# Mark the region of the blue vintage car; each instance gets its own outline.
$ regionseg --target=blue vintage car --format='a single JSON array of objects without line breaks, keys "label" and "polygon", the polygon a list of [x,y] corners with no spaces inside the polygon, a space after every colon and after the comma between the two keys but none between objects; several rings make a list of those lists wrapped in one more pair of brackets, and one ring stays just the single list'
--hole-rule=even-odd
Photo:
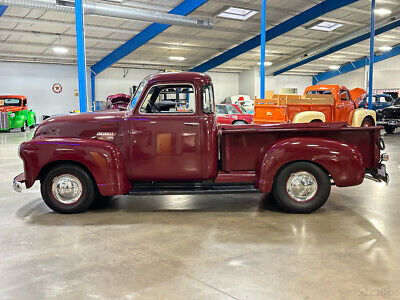
[{"label": "blue vintage car", "polygon": [[[384,108],[391,106],[394,102],[394,100],[392,96],[388,94],[373,94],[372,97],[372,110],[376,110]],[[362,108],[367,108],[368,106],[368,95],[366,94],[361,102],[360,101],[359,107]]]}]

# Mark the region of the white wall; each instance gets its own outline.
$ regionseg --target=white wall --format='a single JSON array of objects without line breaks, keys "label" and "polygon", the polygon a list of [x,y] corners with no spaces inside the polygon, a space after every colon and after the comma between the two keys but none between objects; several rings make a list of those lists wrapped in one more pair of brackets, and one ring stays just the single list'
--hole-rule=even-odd
[{"label": "white wall", "polygon": [[[374,74],[373,89],[393,89],[400,88],[400,56],[396,56],[391,58],[374,64]],[[337,76],[327,80],[319,82],[322,84],[336,84],[343,85],[350,89],[358,87],[364,88],[364,68],[341,75]]]},{"label": "white wall", "polygon": [[[273,91],[278,94],[281,88],[297,88],[297,93],[302,94],[305,88],[312,85],[312,76],[288,75],[279,75],[277,76],[266,76],[266,91]],[[253,68],[242,72],[239,76],[239,94],[249,95],[252,99],[256,96],[258,99],[260,95],[260,84],[259,67],[255,67]]]},{"label": "white wall", "polygon": [[[40,121],[43,114],[50,114],[48,115],[68,113],[72,110],[79,110],[79,97],[74,95],[74,90],[78,90],[78,84],[77,67],[73,65],[45,64],[40,63],[0,62],[0,94],[18,94],[25,95],[28,99],[28,106],[34,110]],[[96,76],[96,100],[105,100],[107,96],[117,93],[124,93],[129,94],[129,90],[132,85],[138,85],[141,80],[146,76],[154,73],[158,73],[158,70],[137,69],[130,69],[124,79],[124,70],[119,68],[110,68]],[[238,94],[239,88],[239,77],[238,73],[226,73],[210,72],[209,74],[213,80],[216,98],[217,102],[222,101],[225,97]],[[53,83],[60,83],[63,88],[61,94],[56,94],[51,90]],[[90,87],[88,84],[88,93],[90,96]]]}]

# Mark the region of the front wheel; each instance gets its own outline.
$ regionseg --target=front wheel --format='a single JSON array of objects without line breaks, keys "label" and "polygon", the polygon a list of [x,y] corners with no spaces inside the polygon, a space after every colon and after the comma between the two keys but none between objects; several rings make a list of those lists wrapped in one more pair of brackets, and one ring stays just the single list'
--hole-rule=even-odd
[{"label": "front wheel", "polygon": [[55,167],[47,174],[41,184],[41,192],[43,199],[49,208],[60,213],[78,213],[83,212],[91,206],[97,195],[97,190],[89,174],[81,167],[70,164],[64,164]]},{"label": "front wheel", "polygon": [[284,167],[277,175],[275,179],[273,193],[274,191],[274,197],[279,205],[285,210],[291,213],[310,213],[322,207],[329,197],[331,186],[330,179],[327,173],[318,166],[308,162],[295,162]]},{"label": "front wheel", "polygon": [[24,125],[20,128],[21,132],[26,132],[27,128],[28,130],[28,125],[26,121],[22,124]]},{"label": "front wheel", "polygon": [[242,120],[236,120],[238,121],[234,121],[233,124],[234,125],[244,125],[248,123]]},{"label": "front wheel", "polygon": [[386,133],[391,134],[395,131],[396,127],[397,126],[389,125],[384,125],[384,129]]}]

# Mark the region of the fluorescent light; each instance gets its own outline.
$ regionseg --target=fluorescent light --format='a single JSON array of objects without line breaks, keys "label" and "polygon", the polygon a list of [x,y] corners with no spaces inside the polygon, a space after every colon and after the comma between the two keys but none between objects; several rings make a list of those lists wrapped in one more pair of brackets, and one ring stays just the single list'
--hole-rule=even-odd
[{"label": "fluorescent light", "polygon": [[68,51],[68,48],[63,47],[59,46],[55,46],[54,45],[53,50],[56,54],[64,54],[68,53],[69,49]]},{"label": "fluorescent light", "polygon": [[[273,63],[269,61],[265,61],[264,64],[264,66],[271,66],[272,64]],[[261,63],[259,62],[256,64],[261,65]]]},{"label": "fluorescent light", "polygon": [[333,65],[328,68],[332,70],[336,70],[340,69],[340,66],[336,65]]},{"label": "fluorescent light", "polygon": [[169,59],[172,60],[179,61],[183,61],[187,58],[184,57],[178,56],[170,56]]},{"label": "fluorescent light", "polygon": [[332,31],[342,26],[343,26],[343,24],[331,22],[323,21],[315,24],[315,23],[308,28],[310,29],[324,31]]},{"label": "fluorescent light", "polygon": [[393,49],[392,47],[388,46],[383,46],[379,47],[379,50],[384,51],[389,51]]},{"label": "fluorescent light", "polygon": [[256,14],[257,14],[257,11],[245,9],[243,8],[231,7],[218,14],[218,17],[228,18],[238,20],[242,20],[242,21],[246,20]]},{"label": "fluorescent light", "polygon": [[388,9],[382,8],[378,8],[380,9],[376,9],[374,10],[375,14],[382,16],[388,15],[392,13],[392,11]]}]

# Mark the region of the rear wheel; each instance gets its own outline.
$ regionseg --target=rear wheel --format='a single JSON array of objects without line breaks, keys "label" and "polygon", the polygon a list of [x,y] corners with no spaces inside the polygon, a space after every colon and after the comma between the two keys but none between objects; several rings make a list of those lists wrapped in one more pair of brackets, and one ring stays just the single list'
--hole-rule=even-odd
[{"label": "rear wheel", "polygon": [[36,117],[34,117],[34,122],[33,123],[29,128],[33,129],[35,127],[36,123]]},{"label": "rear wheel", "polygon": [[64,164],[55,167],[47,174],[41,184],[41,193],[44,200],[48,207],[57,212],[62,213],[79,213],[88,209],[94,201],[97,195],[97,190],[89,174],[81,167],[70,164]]},{"label": "rear wheel", "polygon": [[318,166],[314,164],[306,162],[297,162],[288,165],[278,173],[275,179],[273,193],[278,205],[282,207],[285,210],[292,213],[310,213],[320,208],[327,200],[329,196],[331,188],[330,179],[327,173]]},{"label": "rear wheel", "polygon": [[372,119],[368,117],[364,119],[361,125],[361,127],[368,127],[373,126],[375,125],[373,119]]},{"label": "rear wheel", "polygon": [[248,123],[242,120],[236,120],[238,121],[234,121],[233,124],[236,125],[244,125]]},{"label": "rear wheel", "polygon": [[386,132],[387,133],[391,134],[395,131],[396,127],[397,126],[388,125],[384,125],[384,129]]}]

